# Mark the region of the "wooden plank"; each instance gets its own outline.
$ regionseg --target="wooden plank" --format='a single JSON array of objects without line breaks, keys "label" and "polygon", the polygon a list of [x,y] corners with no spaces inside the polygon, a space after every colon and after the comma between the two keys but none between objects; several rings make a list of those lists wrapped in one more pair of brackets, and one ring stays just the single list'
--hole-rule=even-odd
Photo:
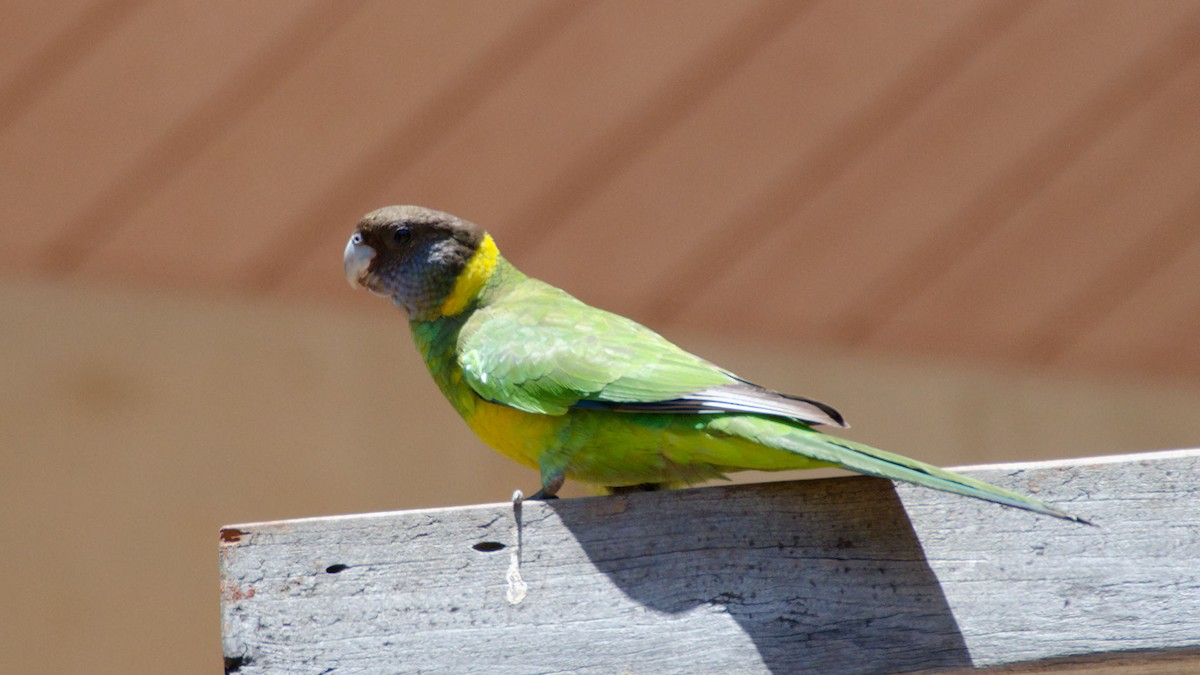
[{"label": "wooden plank", "polygon": [[1195,223],[1200,221],[1200,190],[1187,203],[1166,218],[1152,225],[1157,231],[1157,240],[1147,240],[1129,252],[1130,259],[1154,265],[1149,278],[1126,293],[1121,302],[1112,305],[1102,317],[1061,356],[1061,360],[1075,366],[1091,367],[1102,366],[1114,371],[1122,370],[1134,373],[1158,373],[1192,383],[1200,374],[1200,353],[1195,336],[1200,329],[1200,301],[1191,290],[1200,286],[1197,276],[1200,269],[1200,239],[1194,239]]},{"label": "wooden plank", "polygon": [[[223,0],[201,6],[188,3],[148,3],[119,16],[119,22],[50,85],[43,86],[16,120],[0,134],[0,216],[0,256],[16,268],[51,267],[58,261],[44,259],[46,247],[59,240],[72,223],[82,223],[86,234],[73,243],[87,250],[113,227],[120,226],[127,212],[121,208],[116,222],[108,222],[96,209],[111,210],[117,197],[132,209],[144,193],[142,183],[156,183],[163,173],[160,147],[186,126],[180,123],[215,102],[213,98],[274,37],[316,3],[251,3]],[[159,257],[156,264],[172,266]]]},{"label": "wooden plank", "polygon": [[[629,164],[620,174],[577,191],[575,208],[559,219],[532,225],[501,216],[501,222],[542,233],[532,251],[511,248],[497,232],[501,249],[531,272],[543,274],[599,304],[644,320],[670,313],[663,309],[689,302],[712,308],[692,294],[694,276],[706,281],[732,267],[755,266],[763,254],[754,244],[767,229],[791,227],[785,216],[742,217],[748,205],[761,205],[772,184],[801,158],[848,154],[847,144],[870,143],[873,118],[900,115],[892,101],[879,102],[879,92],[891,90],[943,35],[978,9],[971,3],[917,3],[857,2],[794,4],[803,10],[767,40],[762,40],[725,79],[714,83],[715,90],[676,124],[648,138],[630,138]],[[809,175],[789,182],[789,194],[818,191],[821,180]],[[671,92],[677,80],[689,81],[690,70],[679,68],[658,89]],[[727,43],[745,39],[746,27],[721,36]],[[613,227],[632,226],[633,236],[613,236]],[[741,310],[742,303],[723,302],[721,313]],[[622,284],[597,282],[615,275],[622,279]],[[703,317],[708,326],[719,319],[714,312]],[[808,174],[828,174],[823,165]],[[776,273],[774,281],[783,283],[787,276]],[[703,52],[719,53],[713,44]],[[524,233],[514,243],[531,239]]]},{"label": "wooden plank", "polygon": [[[1127,3],[1096,3],[1084,17],[1070,4],[1034,3],[994,42],[965,57],[966,62],[939,86],[914,114],[816,198],[804,203],[785,226],[737,251],[746,260],[722,272],[700,302],[694,302],[679,318],[688,325],[714,325],[707,309],[715,305],[735,315],[735,324],[755,326],[757,332],[841,341],[845,334],[871,329],[909,297],[882,304],[898,288],[888,284],[948,241],[973,241],[992,219],[1041,185],[1022,182],[1014,167],[1031,167],[1030,158],[1059,160],[1063,126],[1157,45],[1161,45],[1188,18],[1186,5],[1163,5],[1163,12]],[[920,272],[941,270],[963,250],[957,247],[947,257],[920,268]],[[662,285],[665,297],[679,287],[673,283]],[[751,306],[743,301],[746,297],[759,298]],[[1107,102],[1096,110],[1107,115]],[[1013,195],[997,191],[1012,186]]]},{"label": "wooden plank", "polygon": [[[1200,227],[1178,227],[1174,236],[1164,226],[1195,193],[1200,169],[1200,133],[1184,133],[1200,108],[1200,58],[1196,58],[1153,96],[1141,98],[1132,116],[1098,141],[1058,179],[1042,186],[1026,206],[998,225],[976,248],[957,258],[926,290],[910,300],[875,333],[874,341],[909,350],[935,349],[942,353],[1037,358],[1041,350],[1062,351],[1054,342],[1071,343],[1166,264],[1191,241],[1200,240]],[[1200,301],[1200,275],[1193,274],[1191,283],[1179,285],[1178,300]],[[1147,322],[1138,337],[1143,341],[1168,332]],[[954,308],[955,321],[945,321],[947,308]],[[1172,316],[1183,316],[1181,305]]]},{"label": "wooden plank", "polygon": [[[322,32],[320,49],[308,49],[262,93],[262,100],[213,139],[170,185],[150,196],[111,239],[98,244],[85,270],[90,275],[119,279],[135,260],[139,277],[148,281],[245,289],[247,271],[292,273],[302,265],[302,254],[286,259],[298,239],[311,246],[300,222],[315,218],[336,236],[331,248],[321,248],[323,266],[312,275],[322,287],[342,294],[346,287],[334,272],[346,235],[362,213],[378,205],[375,199],[357,199],[349,210],[313,213],[314,203],[335,194],[340,203],[354,198],[342,178],[351,173],[363,157],[373,157],[396,129],[407,129],[430,100],[436,100],[454,79],[531,14],[553,10],[547,3],[524,0],[510,3],[367,3],[335,29]],[[415,144],[426,140],[416,133],[408,146],[390,155],[398,166],[414,161]],[[283,256],[285,269],[264,270],[264,257],[274,264]],[[165,221],[184,236],[159,236]],[[171,265],[153,264],[157,259],[176,261]]]},{"label": "wooden plank", "polygon": [[[1012,135],[1033,143],[997,163],[989,181],[926,232],[917,249],[910,249],[904,259],[874,281],[846,315],[837,321],[834,332],[858,343],[888,343],[881,334],[919,297],[956,265],[970,264],[969,253],[1029,207],[1046,188],[1076,168],[1105,136],[1112,134],[1149,100],[1180,77],[1183,70],[1200,58],[1200,46],[1193,37],[1200,28],[1200,12],[1192,11],[1175,15],[1147,12],[1122,17],[1115,10],[1109,16],[1108,28],[1125,41],[1115,53],[1124,52],[1123,62],[1110,72],[1094,54],[1080,63],[1080,71],[1060,71],[1082,54],[1096,51],[1099,44],[1085,39],[1048,72],[1067,77],[1064,92],[1079,82],[1089,83],[1062,100],[1046,95],[1037,105],[1011,117]],[[935,353],[957,337],[930,330],[922,344]],[[999,281],[986,269],[974,270],[998,286],[1001,294],[1009,291],[1008,274],[1021,274],[1010,267]],[[1053,122],[1041,128],[1022,128],[1025,117]],[[1063,246],[1055,260],[1058,265],[1073,258],[1071,246]],[[966,295],[966,304],[980,304],[976,295]],[[1075,214],[1080,223],[1091,224],[1085,214]],[[1101,31],[1075,31],[1090,38]],[[1047,60],[1054,60],[1053,51],[1047,51]],[[1158,34],[1148,31],[1156,26]]]},{"label": "wooden plank", "polygon": [[[332,223],[314,243],[305,268],[291,279],[291,291],[341,293],[343,284],[328,273],[329,251],[340,251],[354,221],[367,209],[402,200],[441,208],[475,220],[494,231],[506,255],[520,252],[516,237],[521,230],[543,225],[557,231],[563,223],[541,220],[536,223],[520,222],[522,208],[583,164],[591,164],[596,147],[645,144],[646,138],[611,139],[622,122],[673,87],[673,77],[748,15],[761,13],[763,2],[733,3],[706,0],[682,12],[672,4],[622,0],[576,6],[578,14],[553,32],[541,31],[534,37],[520,37],[522,44],[538,44],[538,51],[503,72],[502,86],[491,87],[497,78],[495,58],[483,53],[484,83],[477,75],[478,67],[469,68],[445,85],[462,85],[469,101],[442,112],[440,104],[417,111],[421,116],[434,112],[454,123],[422,136],[418,155],[414,143],[396,135],[378,140],[372,151],[389,150],[389,161],[363,164],[348,174],[359,175],[364,167],[387,179],[382,182],[362,180],[330,192],[321,204],[300,211],[305,220]],[[396,61],[408,61],[421,53],[400,42],[396,46]],[[577,252],[555,265],[569,268],[581,258]],[[287,239],[296,226],[285,223],[275,233]],[[613,213],[604,222],[619,221],[621,213]],[[332,216],[350,211],[352,220]],[[481,27],[497,23],[486,19],[478,21]]]},{"label": "wooden plank", "polygon": [[120,24],[141,0],[66,0],[61,2],[47,3],[26,1],[5,3],[4,21],[0,23],[0,131],[19,117],[38,96],[84,58],[95,45]]},{"label": "wooden plank", "polygon": [[236,672],[313,672],[336,668],[362,672],[881,672],[1001,666],[1048,659],[1141,662],[1161,653],[1186,659],[1200,644],[1200,449],[1117,457],[970,468],[971,475],[1015,489],[1029,490],[1098,522],[1098,527],[1082,526],[910,486],[861,477],[711,488],[541,503],[502,504],[237,525],[221,532],[222,608],[226,664]]}]

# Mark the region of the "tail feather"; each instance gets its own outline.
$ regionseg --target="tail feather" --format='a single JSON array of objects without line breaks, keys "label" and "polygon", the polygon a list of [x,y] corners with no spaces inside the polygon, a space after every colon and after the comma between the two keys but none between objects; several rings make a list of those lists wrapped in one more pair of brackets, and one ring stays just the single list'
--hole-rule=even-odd
[{"label": "tail feather", "polygon": [[839,455],[843,458],[839,463],[846,468],[866,474],[908,482],[927,487],[996,503],[1083,524],[1093,524],[1083,518],[1070,514],[1044,502],[1012,491],[922,462],[836,437],[828,436],[821,440],[850,452]]},{"label": "tail feather", "polygon": [[981,481],[916,460],[806,428],[791,427],[785,433],[764,435],[761,428],[741,430],[760,443],[840,466],[856,472],[892,480],[898,480],[1075,522],[1092,525],[1090,521],[1068,513],[1039,500]]}]

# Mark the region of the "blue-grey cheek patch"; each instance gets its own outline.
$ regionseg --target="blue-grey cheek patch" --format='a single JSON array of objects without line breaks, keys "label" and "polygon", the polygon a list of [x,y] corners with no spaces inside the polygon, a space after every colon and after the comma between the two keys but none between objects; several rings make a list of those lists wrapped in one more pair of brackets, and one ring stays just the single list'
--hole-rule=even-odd
[{"label": "blue-grey cheek patch", "polygon": [[412,319],[430,318],[436,314],[444,300],[451,291],[454,284],[453,272],[445,268],[438,251],[434,250],[425,256],[423,263],[420,255],[411,256],[397,268],[392,268],[388,274],[380,274],[388,279],[389,286],[395,290],[394,302],[406,310]]}]

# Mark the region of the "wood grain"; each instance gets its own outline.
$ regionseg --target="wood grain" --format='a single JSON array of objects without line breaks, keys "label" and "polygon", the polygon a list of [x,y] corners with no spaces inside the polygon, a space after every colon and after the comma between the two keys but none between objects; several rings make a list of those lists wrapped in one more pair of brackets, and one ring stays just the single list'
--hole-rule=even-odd
[{"label": "wood grain", "polygon": [[1200,13],[1194,2],[1058,2],[816,2],[695,0],[688,9],[633,0],[410,3],[147,3],[142,0],[75,0],[65,3],[12,2],[0,32],[0,275],[182,288],[344,303],[347,293],[336,262],[349,228],[364,212],[388,203],[420,203],[451,211],[491,228],[506,255],[530,274],[659,329],[1018,364],[1194,380],[1199,373],[1200,229],[1194,227],[1200,127],[1195,124]]},{"label": "wood grain", "polygon": [[970,468],[968,473],[1010,488],[1030,491],[1099,523],[1086,527],[888,481],[857,477],[568,500],[383,513],[230,526],[221,531],[222,610],[226,667],[235,672],[543,672],[895,672],[1022,665],[1068,668],[1077,663],[1143,663],[1156,658],[1196,666],[1190,651],[1200,647],[1200,449],[1108,458]]}]

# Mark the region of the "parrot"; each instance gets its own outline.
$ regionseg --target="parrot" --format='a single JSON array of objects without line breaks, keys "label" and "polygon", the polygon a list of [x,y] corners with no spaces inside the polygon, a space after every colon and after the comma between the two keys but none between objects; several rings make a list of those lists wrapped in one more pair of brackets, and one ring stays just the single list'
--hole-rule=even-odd
[{"label": "parrot", "polygon": [[523,274],[501,255],[491,234],[470,221],[426,207],[386,206],[363,216],[343,250],[344,273],[351,286],[387,299],[406,314],[414,343],[440,392],[480,439],[504,455],[540,473],[541,487],[531,499],[553,499],[567,478],[615,493],[673,488],[720,478],[740,470],[774,471],[831,467],[936,489],[1070,521],[1089,522],[1044,502],[913,459],[829,434],[817,427],[847,427],[843,415],[827,404],[761,387],[682,349],[650,329],[626,317],[587,305],[559,288]]}]

